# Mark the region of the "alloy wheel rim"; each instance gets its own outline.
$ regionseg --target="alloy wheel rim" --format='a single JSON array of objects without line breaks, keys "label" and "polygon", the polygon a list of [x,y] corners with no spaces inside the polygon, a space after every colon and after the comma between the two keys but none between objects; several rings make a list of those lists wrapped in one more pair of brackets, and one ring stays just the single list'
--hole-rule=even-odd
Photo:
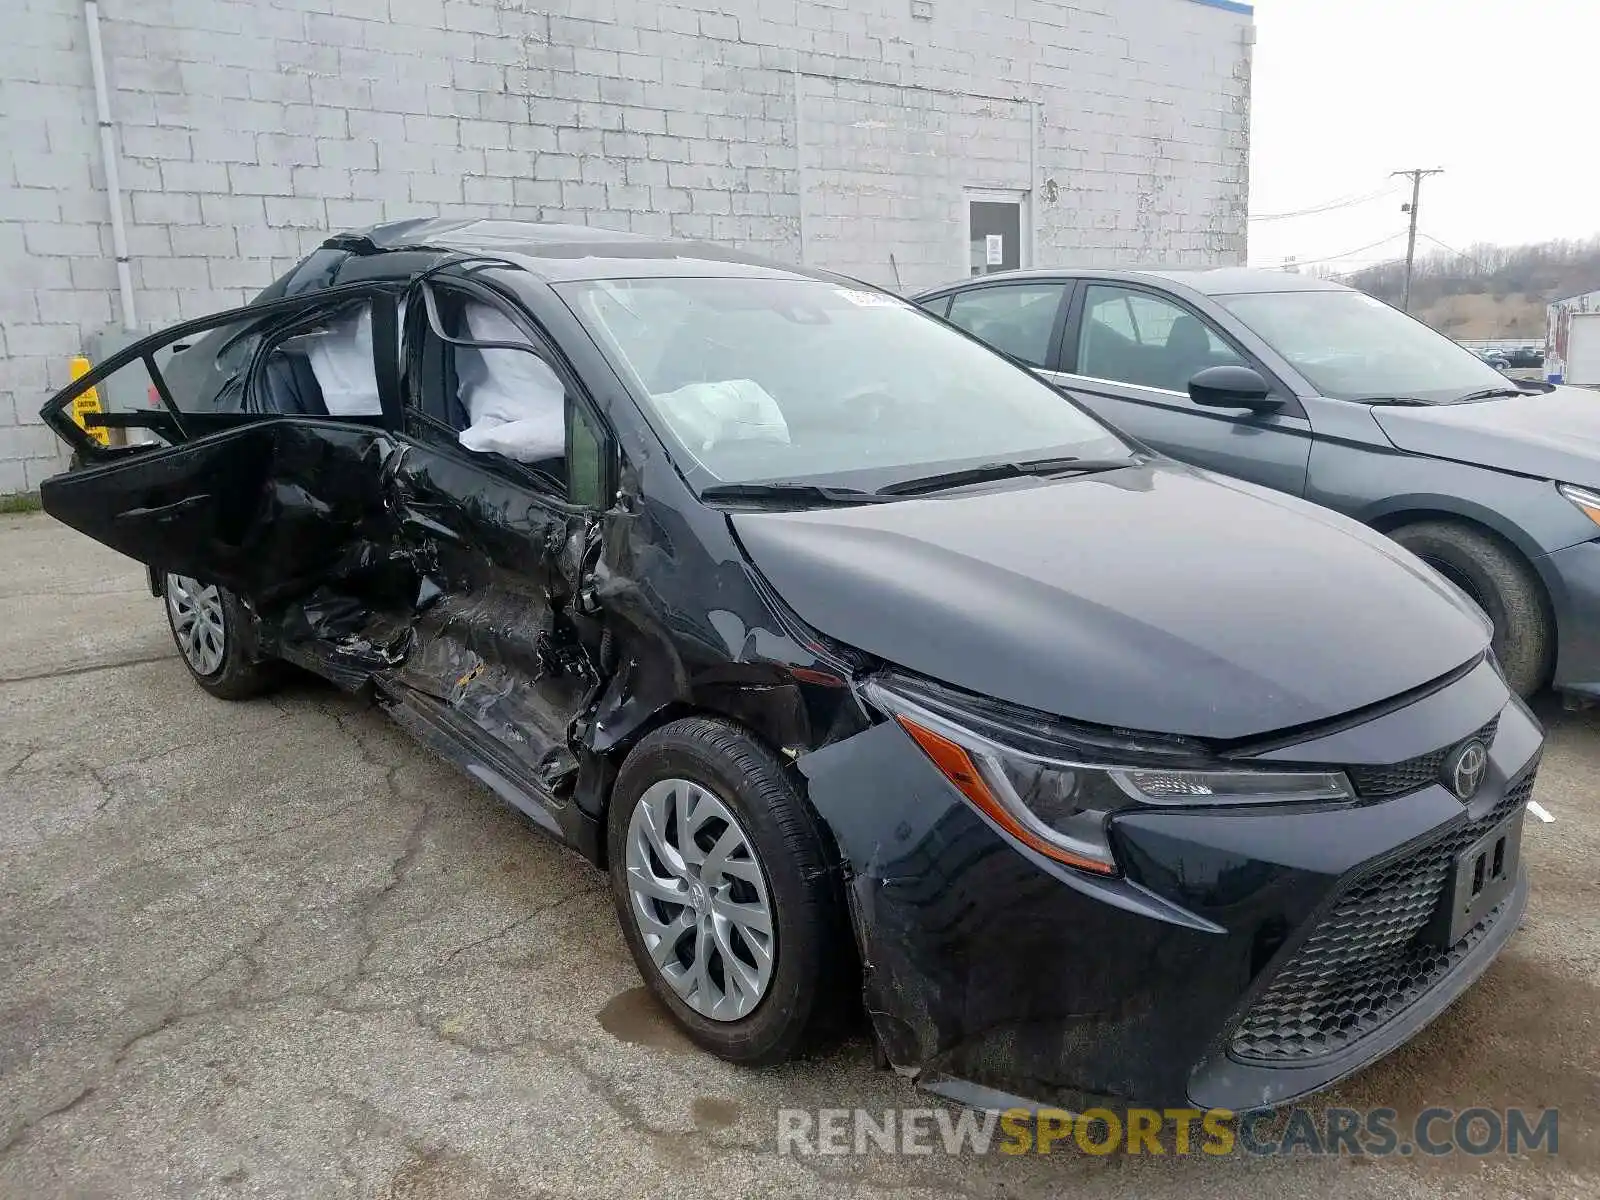
[{"label": "alloy wheel rim", "polygon": [[635,803],[626,838],[626,870],[630,909],[653,965],[681,1000],[698,1014],[717,1021],[736,1021],[751,1014],[771,987],[777,952],[774,920],[766,876],[750,838],[731,810],[708,789],[682,778],[668,778],[651,785]]},{"label": "alloy wheel rim", "polygon": [[209,676],[220,670],[225,653],[226,637],[223,608],[217,585],[203,584],[191,577],[168,574],[166,582],[166,598],[177,644],[187,663],[198,675]]}]

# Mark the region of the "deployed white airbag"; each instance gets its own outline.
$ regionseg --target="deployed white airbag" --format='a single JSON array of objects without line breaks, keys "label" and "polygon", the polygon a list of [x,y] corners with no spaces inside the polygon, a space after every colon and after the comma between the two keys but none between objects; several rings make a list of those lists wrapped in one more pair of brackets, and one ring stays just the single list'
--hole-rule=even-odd
[{"label": "deployed white airbag", "polygon": [[[472,451],[498,453],[525,464],[564,456],[566,446],[564,388],[552,368],[533,352],[510,349],[478,349],[462,346],[456,352],[459,398],[468,415],[469,425],[459,436],[460,445]],[[477,341],[527,343],[527,338],[506,315],[490,305],[467,304],[465,314],[470,338]]]},{"label": "deployed white airbag", "polygon": [[775,399],[753,380],[739,379],[689,384],[671,392],[654,394],[653,399],[674,432],[692,450],[706,450],[718,444],[736,441],[766,441],[788,444],[790,439],[785,420]]},{"label": "deployed white airbag", "polygon": [[371,305],[364,305],[357,309],[345,312],[315,331],[293,339],[304,350],[322,394],[324,404],[330,416],[376,416],[382,411],[374,365]]}]

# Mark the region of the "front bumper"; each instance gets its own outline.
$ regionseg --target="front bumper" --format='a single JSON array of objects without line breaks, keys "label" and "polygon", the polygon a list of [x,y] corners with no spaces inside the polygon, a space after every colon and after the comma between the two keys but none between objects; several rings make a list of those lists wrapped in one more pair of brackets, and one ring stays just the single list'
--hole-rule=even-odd
[{"label": "front bumper", "polygon": [[1557,641],[1554,682],[1556,689],[1600,699],[1600,541],[1589,541],[1548,554],[1538,563],[1550,594],[1556,622]]},{"label": "front bumper", "polygon": [[[1246,1110],[1281,1104],[1332,1083],[1391,1051],[1439,1013],[1486,968],[1518,924],[1528,891],[1525,878],[1464,942],[1423,962],[1420,931],[1445,886],[1438,864],[1525,805],[1543,735],[1522,704],[1512,700],[1498,717],[1486,781],[1469,806],[1437,784],[1388,800],[1333,810],[1141,811],[1118,819],[1113,834],[1125,874],[1116,880],[1085,876],[1027,851],[997,832],[959,796],[898,727],[886,723],[800,760],[813,803],[831,828],[845,862],[869,1014],[890,1062],[942,1090],[961,1080],[968,1094],[1005,1095],[1070,1108],[1105,1100]],[[1486,722],[1484,678],[1477,674],[1396,714],[1310,742],[1330,762],[1396,763],[1415,751],[1382,757],[1400,739],[1433,737],[1440,719],[1453,726],[1440,745],[1460,740]],[[1382,915],[1396,906],[1382,886],[1398,880],[1412,925],[1389,924],[1356,969],[1318,973],[1316,933],[1348,915],[1351,897]],[[1276,982],[1302,980],[1300,995],[1271,990]],[[1275,1013],[1287,1032],[1274,1040]]]}]

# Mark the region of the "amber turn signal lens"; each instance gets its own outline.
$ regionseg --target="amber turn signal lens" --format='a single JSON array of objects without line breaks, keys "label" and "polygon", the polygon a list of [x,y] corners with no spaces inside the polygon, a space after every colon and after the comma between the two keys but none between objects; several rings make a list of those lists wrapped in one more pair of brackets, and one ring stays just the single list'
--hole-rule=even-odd
[{"label": "amber turn signal lens", "polygon": [[949,738],[924,727],[902,714],[896,714],[896,719],[947,779],[975,806],[1009,835],[1040,854],[1075,868],[1105,875],[1114,874],[1116,870],[1106,864],[1074,854],[1052,843],[1025,827],[993,793],[967,749]]},{"label": "amber turn signal lens", "polygon": [[1587,489],[1564,484],[1558,486],[1558,490],[1596,524],[1600,526],[1600,493]]}]

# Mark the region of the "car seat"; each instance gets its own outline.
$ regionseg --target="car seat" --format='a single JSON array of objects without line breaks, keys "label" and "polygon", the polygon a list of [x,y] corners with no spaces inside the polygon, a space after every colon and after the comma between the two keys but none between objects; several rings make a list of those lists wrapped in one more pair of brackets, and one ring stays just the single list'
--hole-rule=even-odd
[{"label": "car seat", "polygon": [[272,350],[254,386],[248,389],[243,408],[245,412],[279,415],[328,416],[318,379],[304,354],[290,352],[280,347]]}]

